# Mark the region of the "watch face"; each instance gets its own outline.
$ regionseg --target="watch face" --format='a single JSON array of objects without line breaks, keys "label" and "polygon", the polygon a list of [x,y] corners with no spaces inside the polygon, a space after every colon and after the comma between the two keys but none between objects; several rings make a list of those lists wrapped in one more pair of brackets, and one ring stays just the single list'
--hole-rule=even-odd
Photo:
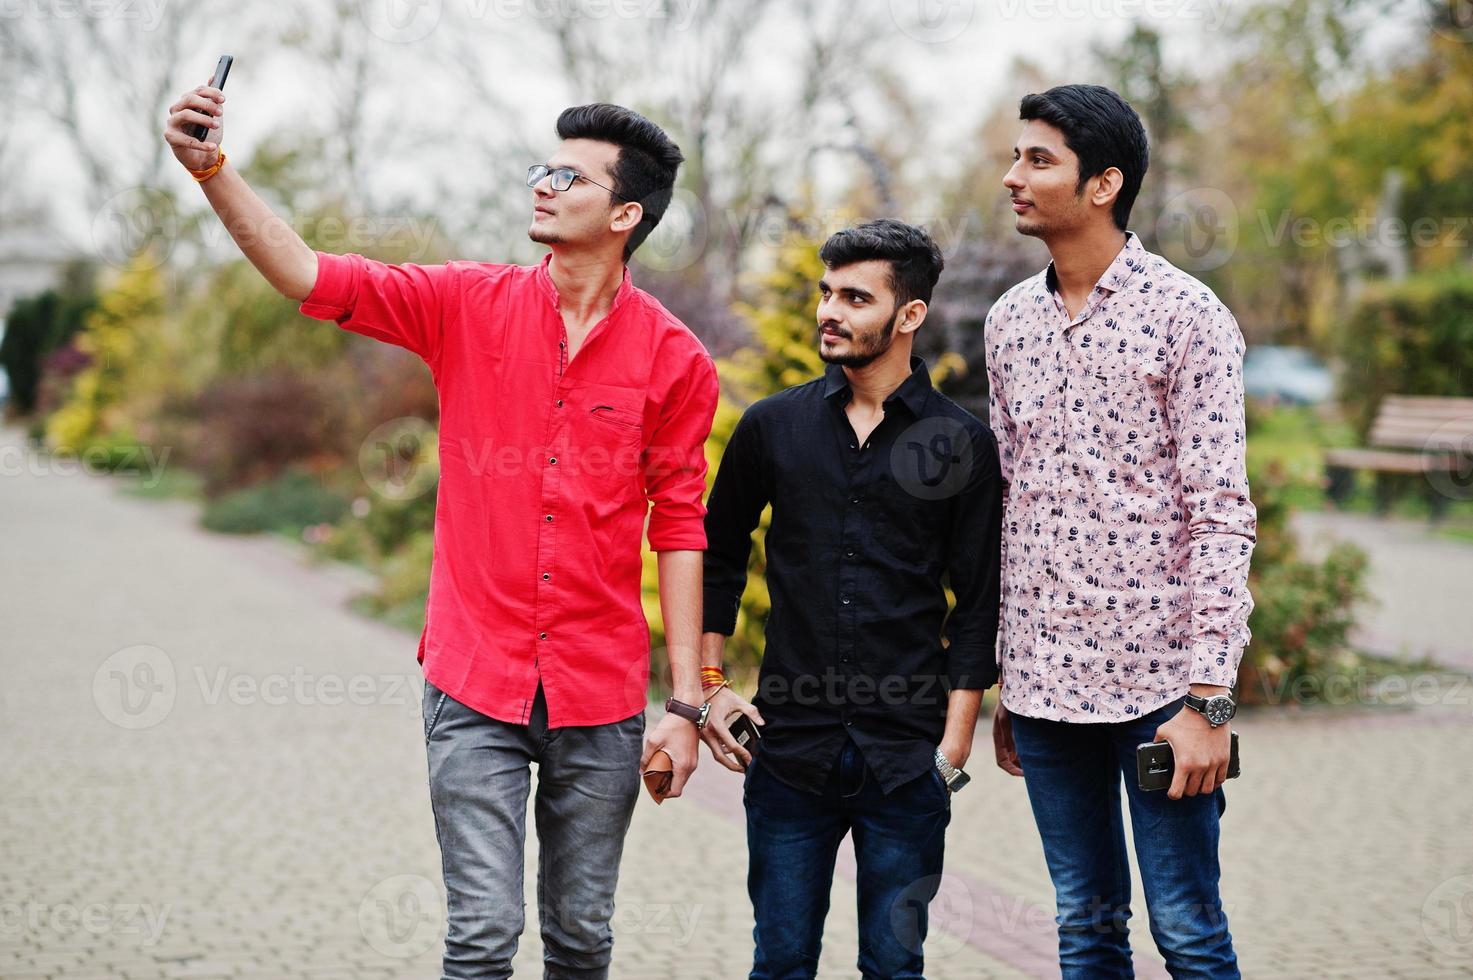
[{"label": "watch face", "polygon": [[970,781],[970,777],[963,771],[957,770],[953,778],[948,784],[949,788],[953,793],[959,790],[963,787]]},{"label": "watch face", "polygon": [[1218,695],[1208,700],[1204,714],[1212,725],[1217,726],[1224,724],[1231,720],[1235,714],[1236,706],[1230,697]]}]

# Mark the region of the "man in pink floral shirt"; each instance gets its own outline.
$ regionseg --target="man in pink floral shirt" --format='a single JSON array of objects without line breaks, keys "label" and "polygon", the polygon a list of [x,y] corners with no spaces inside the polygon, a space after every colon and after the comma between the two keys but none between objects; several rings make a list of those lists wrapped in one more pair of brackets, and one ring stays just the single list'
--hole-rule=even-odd
[{"label": "man in pink floral shirt", "polygon": [[[1219,893],[1218,837],[1230,751],[1231,688],[1249,633],[1247,580],[1257,523],[1246,480],[1241,331],[1232,315],[1206,286],[1147,251],[1125,227],[1149,160],[1139,116],[1117,94],[1098,86],[1068,85],[1024,98],[1014,164],[1005,178],[1020,232],[1043,239],[1054,259],[1044,272],[1010,289],[994,304],[986,323],[991,419],[1007,489],[999,655],[1003,695],[993,726],[999,766],[1025,779],[1056,890],[1062,974],[1067,977],[1130,977],[1130,878],[1120,801],[1123,775],[1153,936],[1173,976],[1239,976]],[[1176,770],[1167,793],[1141,791],[1135,774],[1138,743],[1170,741]]]}]

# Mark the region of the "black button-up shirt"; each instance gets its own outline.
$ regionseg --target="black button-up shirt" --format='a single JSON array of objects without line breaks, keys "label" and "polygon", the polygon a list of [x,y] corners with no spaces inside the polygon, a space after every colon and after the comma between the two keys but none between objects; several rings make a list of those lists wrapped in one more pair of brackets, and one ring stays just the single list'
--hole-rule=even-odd
[{"label": "black button-up shirt", "polygon": [[[771,773],[796,788],[819,792],[847,736],[853,738],[886,792],[928,770],[942,735],[949,689],[985,689],[996,681],[995,637],[998,624],[1002,487],[995,438],[982,422],[932,387],[925,363],[913,356],[911,374],[884,402],[884,419],[861,445],[844,409],[853,395],[842,367],[831,365],[823,377],[758,401],[745,411],[725,451],[708,503],[704,573],[704,631],[731,635],[747,578],[752,536],[765,505],[773,505],[766,541],[766,569],[771,605],[757,695],[752,699],[766,720],[759,753]],[[948,620],[947,576],[957,602]]]}]

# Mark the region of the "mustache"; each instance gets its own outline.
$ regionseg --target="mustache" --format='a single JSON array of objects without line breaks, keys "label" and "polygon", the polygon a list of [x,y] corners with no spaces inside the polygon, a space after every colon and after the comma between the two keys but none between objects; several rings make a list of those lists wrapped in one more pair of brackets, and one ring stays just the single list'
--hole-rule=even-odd
[{"label": "mustache", "polygon": [[834,333],[845,339],[852,339],[852,334],[848,331],[832,321],[826,321],[818,324],[817,332],[821,333],[825,331],[829,331]]}]

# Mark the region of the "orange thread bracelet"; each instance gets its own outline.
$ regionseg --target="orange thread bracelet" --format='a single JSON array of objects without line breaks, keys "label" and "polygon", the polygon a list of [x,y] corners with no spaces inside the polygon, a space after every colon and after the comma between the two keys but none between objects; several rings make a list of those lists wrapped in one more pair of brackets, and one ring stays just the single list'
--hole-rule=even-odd
[{"label": "orange thread bracelet", "polygon": [[217,150],[217,161],[211,166],[205,169],[199,170],[190,170],[192,177],[198,182],[202,183],[215,175],[227,161],[227,157],[223,150]]}]

